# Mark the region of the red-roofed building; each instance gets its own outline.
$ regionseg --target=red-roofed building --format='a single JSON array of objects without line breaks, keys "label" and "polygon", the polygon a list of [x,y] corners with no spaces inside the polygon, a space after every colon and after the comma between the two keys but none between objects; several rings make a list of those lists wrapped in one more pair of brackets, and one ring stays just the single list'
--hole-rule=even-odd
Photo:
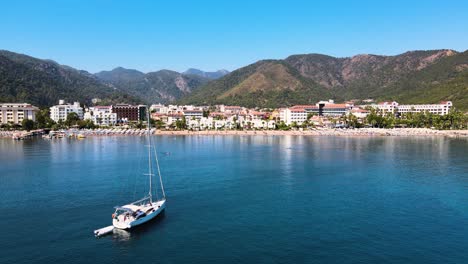
[{"label": "red-roofed building", "polygon": [[227,106],[221,105],[220,107],[220,111],[229,114],[240,114],[243,109],[242,107],[238,106]]},{"label": "red-roofed building", "polygon": [[306,121],[308,114],[313,114],[321,116],[325,115],[330,116],[341,116],[346,114],[353,108],[353,104],[335,104],[333,100],[326,101],[321,101],[314,105],[296,105],[285,109],[280,111],[280,119],[289,125],[293,122],[300,124]]},{"label": "red-roofed building", "polygon": [[363,118],[367,117],[367,116],[369,113],[369,111],[364,109],[358,108],[354,108],[349,112],[358,118]]},{"label": "red-roofed building", "polygon": [[190,119],[194,118],[197,119],[201,119],[203,116],[203,111],[201,110],[185,110],[184,109],[183,114],[186,118],[186,119]]},{"label": "red-roofed building", "polygon": [[331,103],[333,104],[326,104],[320,109],[322,110],[320,114],[318,115],[320,115],[341,116],[347,114],[353,107],[352,105],[346,104],[337,104]]}]

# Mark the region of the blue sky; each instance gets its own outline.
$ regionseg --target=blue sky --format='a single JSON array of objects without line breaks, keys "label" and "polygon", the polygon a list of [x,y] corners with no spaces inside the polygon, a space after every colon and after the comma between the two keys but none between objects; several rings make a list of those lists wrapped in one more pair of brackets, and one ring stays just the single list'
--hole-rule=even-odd
[{"label": "blue sky", "polygon": [[0,0],[0,48],[41,58],[53,59],[57,62],[93,72],[111,69],[118,66],[137,69],[145,72],[166,69],[181,71],[191,67],[207,70],[225,69],[232,70],[265,58],[280,59],[293,54],[320,53],[342,57],[365,53],[392,55],[415,49],[422,50],[447,48],[462,51],[468,49],[468,1],[395,1],[299,1],[295,0],[277,1],[202,1],[172,1],[66,0],[16,1]]}]

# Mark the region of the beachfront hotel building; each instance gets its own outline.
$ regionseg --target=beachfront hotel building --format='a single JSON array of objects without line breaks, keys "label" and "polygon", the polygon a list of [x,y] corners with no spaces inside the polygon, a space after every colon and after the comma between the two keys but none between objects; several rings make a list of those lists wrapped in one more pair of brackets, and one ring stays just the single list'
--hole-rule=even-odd
[{"label": "beachfront hotel building", "polygon": [[453,105],[451,101],[443,101],[438,104],[415,104],[401,105],[394,101],[392,102],[382,102],[376,105],[371,105],[374,107],[382,111],[383,114],[390,113],[396,114],[397,113],[403,114],[410,113],[428,112],[433,114],[444,115],[448,114]]},{"label": "beachfront hotel building", "polygon": [[309,114],[321,116],[340,116],[348,114],[352,110],[354,106],[353,104],[335,104],[333,100],[326,101],[321,101],[313,105],[296,105],[292,107],[288,108],[281,109],[279,114],[280,120],[285,122],[285,124],[289,125],[295,122],[299,125],[306,121]]},{"label": "beachfront hotel building", "polygon": [[398,105],[398,113],[404,114],[405,113],[411,113],[426,112],[426,111],[433,114],[444,115],[448,114],[448,113],[452,107],[452,102],[450,101],[443,101],[438,104],[425,104],[403,105]]},{"label": "beachfront hotel building", "polygon": [[59,100],[59,104],[54,106],[50,107],[50,118],[56,122],[63,121],[67,120],[67,115],[70,113],[76,113],[80,119],[83,119],[83,108],[81,107],[79,102],[75,102],[72,104],[65,104],[65,100]]},{"label": "beachfront hotel building", "polygon": [[17,124],[21,124],[24,119],[28,119],[34,121],[36,114],[40,109],[27,103],[2,103],[0,106],[0,124],[5,124],[10,123]]},{"label": "beachfront hotel building", "polygon": [[280,112],[280,120],[284,122],[286,125],[290,125],[293,123],[295,123],[299,125],[306,121],[308,113],[307,113],[306,109],[310,109],[316,106],[300,105],[295,105],[295,106],[288,108],[282,109]]},{"label": "beachfront hotel building", "polygon": [[94,121],[92,122],[97,125],[112,126],[116,125],[117,121],[117,114],[112,112],[112,106],[96,106],[88,108],[84,115],[84,119],[90,120]]},{"label": "beachfront hotel building", "polygon": [[117,114],[117,122],[120,123],[126,123],[130,121],[139,121],[146,120],[146,106],[144,105],[136,105],[122,104],[119,104],[112,106],[112,112]]},{"label": "beachfront hotel building", "polygon": [[372,105],[382,111],[383,114],[390,113],[395,114],[398,110],[398,103],[394,101],[390,102],[384,101],[386,102],[381,102],[376,105]]}]

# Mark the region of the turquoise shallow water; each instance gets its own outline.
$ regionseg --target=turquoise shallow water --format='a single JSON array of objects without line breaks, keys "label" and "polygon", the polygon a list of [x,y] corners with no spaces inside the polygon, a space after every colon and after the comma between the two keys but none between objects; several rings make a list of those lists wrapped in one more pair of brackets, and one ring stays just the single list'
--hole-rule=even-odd
[{"label": "turquoise shallow water", "polygon": [[0,208],[1,212],[0,263],[240,263],[468,263],[468,141],[463,139],[429,138],[372,138],[261,136],[155,136],[168,199],[166,213],[149,224],[130,232],[122,232],[96,240],[92,233],[94,229],[110,225],[113,206],[128,202],[143,195],[146,188],[143,137],[88,138],[84,140],[34,141],[15,142],[9,139],[0,139]]}]

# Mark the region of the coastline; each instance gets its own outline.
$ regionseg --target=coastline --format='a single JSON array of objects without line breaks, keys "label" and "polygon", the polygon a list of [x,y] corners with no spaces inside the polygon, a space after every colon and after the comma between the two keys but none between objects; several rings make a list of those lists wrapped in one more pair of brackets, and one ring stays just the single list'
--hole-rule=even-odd
[{"label": "coastline", "polygon": [[[295,130],[284,131],[280,130],[209,130],[197,131],[183,130],[179,131],[165,130],[157,130],[152,133],[155,135],[172,135],[176,136],[180,135],[209,136],[237,135],[244,136],[253,136],[257,135],[268,136],[347,136],[368,137],[391,136],[434,136],[457,137],[468,137],[468,130],[437,130],[425,128],[396,128],[392,129],[374,128],[362,128],[358,129],[331,129]],[[116,136],[141,136],[146,134],[146,130],[142,129],[106,129],[82,130],[70,129],[63,132],[74,135],[81,134],[87,137]],[[25,131],[0,131],[0,138],[10,138],[17,133],[22,133]]]},{"label": "coastline", "polygon": [[213,131],[208,130],[204,131],[156,131],[155,135],[217,135],[230,135],[253,136],[257,135],[274,136],[357,136],[368,137],[391,136],[436,136],[459,137],[468,137],[468,130],[437,130],[416,128],[398,129],[361,128],[363,129],[324,129],[306,130],[302,131],[296,130],[283,131],[279,130],[260,130],[256,131],[252,130],[235,131],[237,130]]}]

